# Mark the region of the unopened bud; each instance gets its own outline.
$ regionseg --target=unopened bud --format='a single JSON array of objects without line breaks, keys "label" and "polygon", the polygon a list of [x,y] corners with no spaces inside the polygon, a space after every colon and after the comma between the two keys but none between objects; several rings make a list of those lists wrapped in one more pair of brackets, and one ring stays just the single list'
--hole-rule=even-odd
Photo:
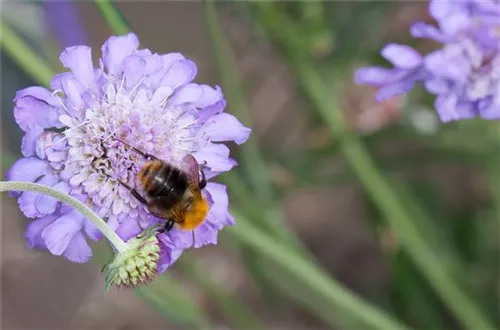
[{"label": "unopened bud", "polygon": [[136,287],[149,283],[157,276],[157,270],[160,257],[160,245],[156,233],[156,228],[152,227],[147,229],[141,234],[127,242],[128,247],[125,251],[117,253],[112,261],[103,267],[103,271],[105,274],[105,293],[107,293],[112,285],[125,288]]}]

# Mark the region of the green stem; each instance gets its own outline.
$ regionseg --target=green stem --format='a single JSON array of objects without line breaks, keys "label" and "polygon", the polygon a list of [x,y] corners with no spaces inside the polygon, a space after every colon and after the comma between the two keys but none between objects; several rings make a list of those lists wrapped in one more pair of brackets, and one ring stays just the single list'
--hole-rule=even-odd
[{"label": "green stem", "polygon": [[30,191],[39,193],[50,196],[71,206],[78,210],[80,213],[93,223],[114,246],[119,253],[123,252],[129,249],[129,247],[106,223],[87,206],[83,203],[67,194],[50,187],[44,185],[28,182],[10,181],[8,182],[0,181],[0,192],[9,191]]},{"label": "green stem", "polygon": [[406,326],[395,320],[385,313],[371,306],[336,282],[319,270],[306,259],[301,257],[295,253],[291,253],[285,246],[278,243],[269,236],[256,229],[232,209],[238,219],[238,225],[231,229],[231,232],[246,244],[261,252],[261,254],[282,267],[301,280],[305,288],[324,298],[331,303],[333,307],[347,314],[350,318],[360,321],[369,326],[379,329],[387,329],[396,330],[408,329]]},{"label": "green stem", "polygon": [[42,58],[36,55],[10,28],[2,19],[0,24],[0,45],[8,56],[37,82],[48,87],[52,78],[55,73],[46,65]]},{"label": "green stem", "polygon": [[[497,153],[495,158],[491,161],[488,167],[488,182],[490,189],[491,196],[494,209],[494,216],[496,221],[495,223],[495,227],[497,235],[498,235],[500,228],[500,155]],[[495,140],[500,141],[500,125],[497,123],[494,127],[493,135]],[[500,300],[500,293],[498,290],[496,298]]]},{"label": "green stem", "polygon": [[120,14],[113,6],[112,1],[102,0],[95,0],[94,3],[98,8],[111,29],[115,33],[119,35],[124,35],[130,32],[128,25]]},{"label": "green stem", "polygon": [[[288,47],[289,58],[299,83],[333,133],[339,140],[343,154],[353,171],[396,232],[400,241],[408,251],[434,288],[455,314],[457,318],[469,329],[495,329],[473,302],[459,286],[420,232],[415,224],[426,219],[419,219],[418,215],[410,213],[404,206],[398,195],[377,167],[373,160],[356,135],[351,132],[342,111],[336,107],[333,101],[335,97],[333,90],[326,87],[324,82],[320,77],[315,67],[302,58],[299,51]],[[292,44],[295,34],[301,34],[283,15],[273,15],[273,21],[267,19],[266,23],[269,28],[285,47]]]}]

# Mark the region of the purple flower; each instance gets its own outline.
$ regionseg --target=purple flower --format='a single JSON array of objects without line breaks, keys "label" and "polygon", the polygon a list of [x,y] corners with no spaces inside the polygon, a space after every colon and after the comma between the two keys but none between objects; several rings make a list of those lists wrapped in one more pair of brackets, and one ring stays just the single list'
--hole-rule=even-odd
[{"label": "purple flower", "polygon": [[[226,104],[220,88],[193,83],[197,70],[195,63],[178,53],[159,55],[146,49],[138,50],[139,42],[135,34],[109,38],[103,46],[99,69],[93,66],[90,47],[84,46],[69,47],[62,52],[60,60],[70,71],[53,76],[50,90],[37,86],[18,91],[15,100],[14,116],[19,126],[25,133],[22,144],[23,157],[13,165],[7,176],[9,180],[28,181],[49,185],[78,198],[94,209],[125,240],[129,240],[150,226],[163,220],[154,217],[118,180],[125,182],[134,188],[136,174],[145,160],[137,153],[115,139],[119,138],[131,145],[175,165],[180,165],[184,155],[192,153],[199,163],[206,162],[206,177],[210,179],[235,166],[236,162],[229,157],[229,148],[220,142],[233,141],[240,145],[248,139],[250,131],[233,116],[223,112]],[[100,238],[88,221],[74,211],[51,198],[28,192],[16,194],[21,210],[26,216],[34,218],[25,235],[31,247],[47,248],[53,254],[66,256],[69,260],[84,262],[92,256],[84,235],[96,240]],[[178,259],[183,249],[217,243],[217,232],[227,225],[233,225],[234,221],[228,210],[228,197],[224,185],[210,182],[203,192],[209,202],[209,213],[204,222],[193,233],[175,229],[158,237],[168,249],[168,261],[158,267],[161,272]]]},{"label": "purple flower", "polygon": [[441,48],[423,57],[409,55],[416,52],[403,46],[398,46],[399,52],[392,52],[392,56],[383,55],[387,48],[394,48],[394,45],[388,45],[381,54],[393,63],[395,69],[361,68],[356,73],[355,78],[358,84],[369,84],[381,87],[377,99],[383,98],[405,93],[412,89],[416,81],[422,81],[427,91],[436,95],[435,107],[442,122],[471,118],[479,116],[485,119],[500,119],[500,1],[490,0],[449,1],[435,0],[430,2],[429,11],[437,23],[437,27],[419,21],[411,26],[412,37],[430,39],[443,44]]},{"label": "purple flower", "polygon": [[485,119],[500,119],[500,57],[497,53],[487,55],[478,45],[471,40],[463,40],[463,41],[446,45],[441,49],[431,53],[426,57],[425,66],[433,74],[432,78],[426,81],[426,89],[437,96],[435,106],[442,121],[447,122],[453,120],[465,119],[480,116]]},{"label": "purple flower", "polygon": [[393,64],[394,68],[390,69],[377,67],[367,67],[357,70],[355,77],[356,84],[369,84],[375,86],[380,87],[375,96],[378,101],[386,100],[394,96],[403,94],[411,90],[414,86],[416,82],[424,80],[427,74],[423,64],[423,57],[415,50],[408,46],[396,44],[389,44],[384,47],[381,52],[382,56]]}]

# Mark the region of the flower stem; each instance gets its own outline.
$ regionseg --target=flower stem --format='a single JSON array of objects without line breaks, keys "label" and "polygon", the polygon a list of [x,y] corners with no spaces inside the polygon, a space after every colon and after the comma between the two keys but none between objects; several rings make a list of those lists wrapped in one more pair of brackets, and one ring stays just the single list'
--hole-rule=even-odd
[{"label": "flower stem", "polygon": [[46,64],[41,57],[36,55],[23,41],[22,39],[17,36],[3,20],[0,20],[0,45],[7,55],[37,82],[48,87],[54,73]]},{"label": "flower stem", "polygon": [[118,252],[122,253],[129,249],[128,244],[121,239],[105,222],[87,206],[82,202],[67,194],[59,191],[51,187],[39,184],[28,182],[10,181],[8,182],[0,181],[0,192],[9,191],[30,191],[39,193],[53,197],[73,207],[94,224],[110,242],[111,242]]},{"label": "flower stem", "polygon": [[122,15],[116,10],[111,2],[106,0],[95,0],[94,2],[106,21],[113,32],[119,35],[124,35],[130,32],[130,28]]}]

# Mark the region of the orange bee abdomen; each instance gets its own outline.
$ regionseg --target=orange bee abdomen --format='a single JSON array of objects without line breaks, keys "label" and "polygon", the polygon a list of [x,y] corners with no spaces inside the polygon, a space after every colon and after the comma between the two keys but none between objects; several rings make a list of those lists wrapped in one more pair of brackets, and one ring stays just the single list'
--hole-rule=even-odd
[{"label": "orange bee abdomen", "polygon": [[184,221],[179,225],[182,229],[187,230],[191,230],[197,228],[205,219],[207,215],[209,210],[209,206],[207,200],[200,196],[200,198],[195,199],[192,204],[189,210],[186,211],[184,215]]}]

